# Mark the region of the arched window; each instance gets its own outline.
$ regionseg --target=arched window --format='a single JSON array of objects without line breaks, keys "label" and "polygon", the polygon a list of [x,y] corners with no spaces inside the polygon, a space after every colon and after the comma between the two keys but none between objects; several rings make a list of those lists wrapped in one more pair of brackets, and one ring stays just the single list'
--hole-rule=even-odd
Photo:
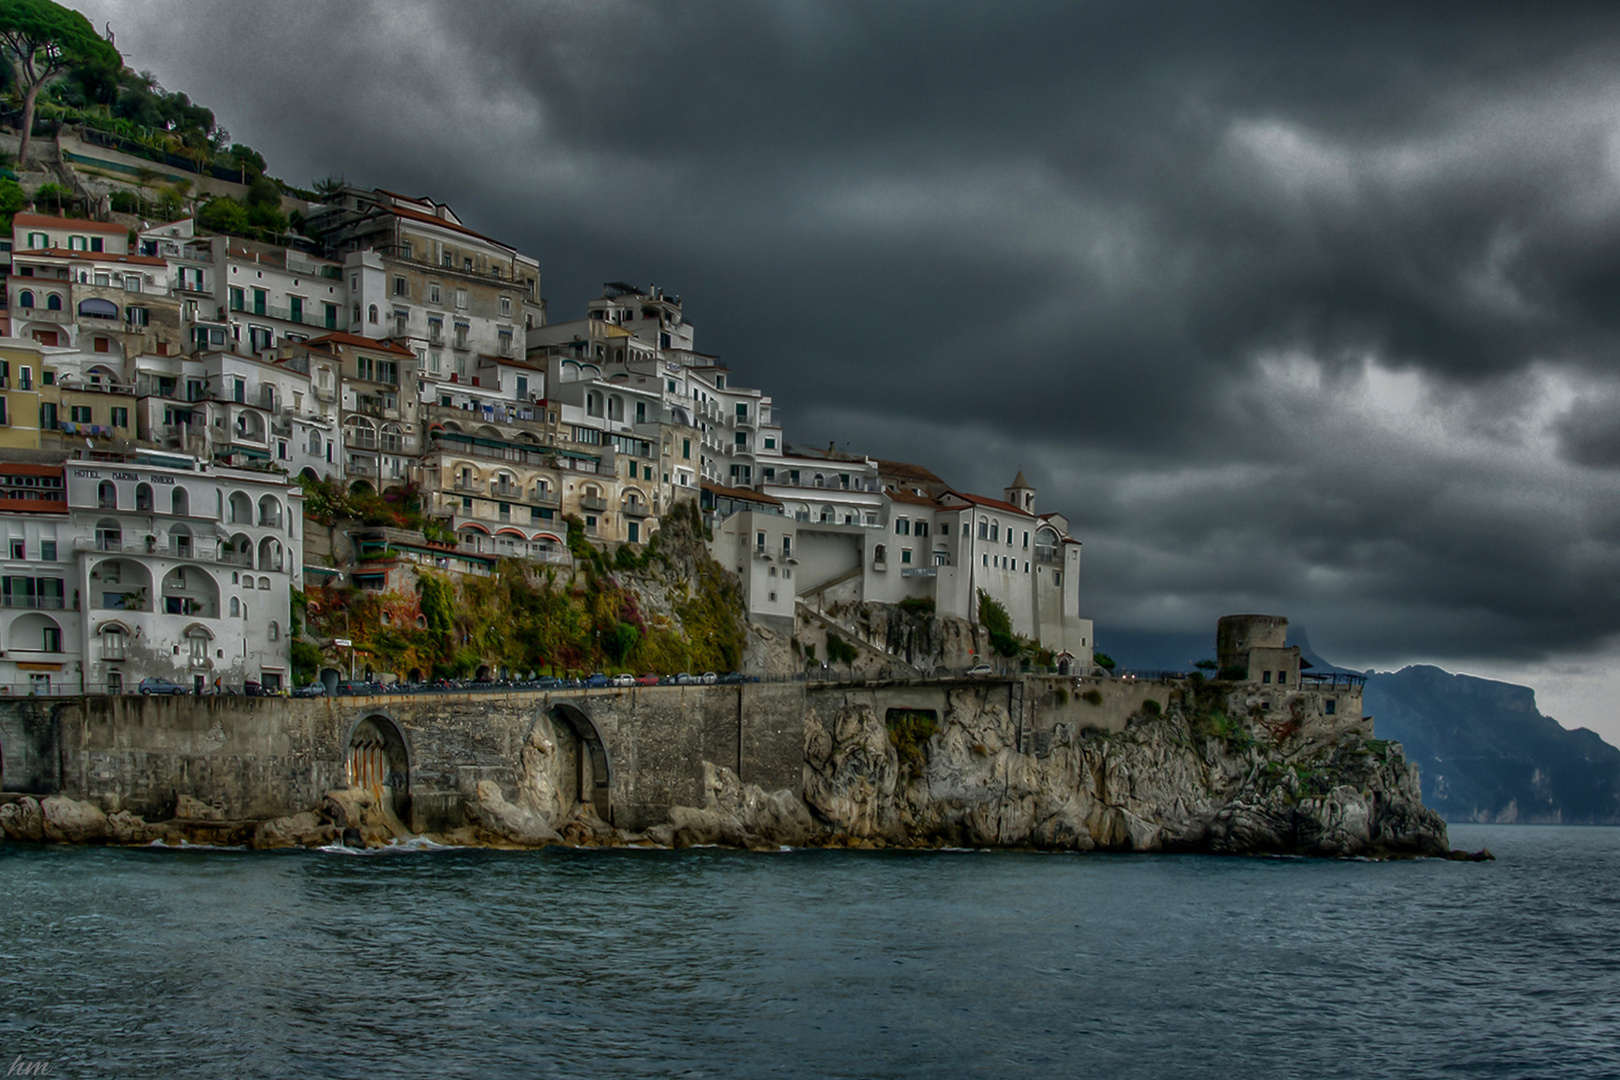
[{"label": "arched window", "polygon": [[140,511],[154,511],[153,490],[149,484],[143,482],[137,485],[136,492],[136,509]]},{"label": "arched window", "polygon": [[309,433],[308,452],[310,455],[318,458],[322,452],[322,441],[319,432],[313,430]]},{"label": "arched window", "polygon": [[589,392],[586,398],[586,410],[588,415],[599,417],[603,415],[602,400],[601,396],[594,392]]},{"label": "arched window", "polygon": [[100,632],[102,647],[102,659],[109,661],[123,661],[126,657],[126,646],[127,640],[124,628],[115,624],[103,625]]},{"label": "arched window", "polygon": [[58,311],[62,310],[63,304],[62,297],[58,294],[52,293],[47,295],[46,306],[48,310]]},{"label": "arched window", "polygon": [[280,641],[280,629],[278,623],[273,620],[269,623],[268,636],[270,641]]},{"label": "arched window", "polygon": [[31,290],[26,290],[21,291],[18,297],[18,305],[20,308],[31,309],[35,307],[35,297]]},{"label": "arched window", "polygon": [[623,421],[624,413],[623,400],[615,394],[608,399],[608,419]]},{"label": "arched window", "polygon": [[172,493],[172,514],[179,516],[187,516],[189,512],[189,499],[186,489],[177,486]]},{"label": "arched window", "polygon": [[268,590],[270,587],[270,583],[268,577],[260,577],[258,580],[260,590]]},{"label": "arched window", "polygon": [[241,602],[237,598],[233,597],[230,601],[229,608],[229,613],[231,617],[240,617],[242,610]]},{"label": "arched window", "polygon": [[98,485],[98,508],[117,509],[118,504],[116,487],[112,482],[104,481]]},{"label": "arched window", "polygon": [[372,324],[379,324],[379,310],[377,305],[374,304],[369,306],[368,313],[368,321]]}]

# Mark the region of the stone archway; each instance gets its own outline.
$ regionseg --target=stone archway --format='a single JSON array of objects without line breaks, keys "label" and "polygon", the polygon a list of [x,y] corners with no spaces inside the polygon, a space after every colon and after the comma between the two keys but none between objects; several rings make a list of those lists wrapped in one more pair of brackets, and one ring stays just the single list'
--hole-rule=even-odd
[{"label": "stone archway", "polygon": [[575,733],[578,742],[577,765],[577,797],[579,801],[592,805],[598,817],[609,824],[613,823],[611,797],[612,770],[611,761],[597,726],[585,710],[572,702],[563,701],[553,704],[547,712],[553,721],[564,723]]},{"label": "stone archway", "polygon": [[345,764],[346,779],[350,787],[367,790],[382,804],[387,804],[401,823],[410,822],[410,755],[403,734],[393,720],[384,714],[370,714],[356,724],[350,736]]}]

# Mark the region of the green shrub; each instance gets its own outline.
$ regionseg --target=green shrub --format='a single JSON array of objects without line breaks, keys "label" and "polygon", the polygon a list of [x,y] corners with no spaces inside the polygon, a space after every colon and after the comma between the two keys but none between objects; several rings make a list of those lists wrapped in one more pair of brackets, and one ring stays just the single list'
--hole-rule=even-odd
[{"label": "green shrub", "polygon": [[1141,711],[1146,714],[1152,716],[1158,716],[1162,714],[1162,706],[1157,700],[1151,699],[1146,699],[1141,706]]},{"label": "green shrub", "polygon": [[920,768],[926,764],[926,744],[936,731],[937,721],[931,712],[921,710],[889,709],[886,718],[886,726],[891,744],[895,747],[902,766]]},{"label": "green shrub", "polygon": [[1109,655],[1099,652],[1095,652],[1093,658],[1093,663],[1097,666],[1109,671],[1115,670],[1116,663]]},{"label": "green shrub", "polygon": [[1100,706],[1103,700],[1102,695],[1098,689],[1092,688],[1079,695],[1083,700],[1094,706]]},{"label": "green shrub", "polygon": [[826,636],[826,647],[828,662],[833,663],[839,663],[847,665],[852,665],[859,655],[858,649],[845,641],[835,633],[829,631]]},{"label": "green shrub", "polygon": [[898,605],[900,609],[910,615],[922,617],[933,617],[936,611],[935,600],[931,597],[908,597],[901,600]]}]

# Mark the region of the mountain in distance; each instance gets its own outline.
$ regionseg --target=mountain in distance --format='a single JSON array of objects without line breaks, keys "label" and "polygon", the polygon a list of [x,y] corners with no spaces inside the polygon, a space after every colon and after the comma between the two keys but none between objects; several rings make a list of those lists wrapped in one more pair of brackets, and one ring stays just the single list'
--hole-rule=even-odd
[{"label": "mountain in distance", "polygon": [[[1587,728],[1567,729],[1537,710],[1533,688],[1449,672],[1431,665],[1412,665],[1395,672],[1368,672],[1362,707],[1374,720],[1375,737],[1400,741],[1408,761],[1419,765],[1423,802],[1451,822],[1620,825],[1620,751]],[[1342,670],[1314,655],[1303,631],[1289,635],[1315,670]]]},{"label": "mountain in distance", "polygon": [[[1419,766],[1423,801],[1451,822],[1620,825],[1620,751],[1586,728],[1567,729],[1538,711],[1532,688],[1450,672],[1430,665],[1414,665],[1395,672],[1367,672],[1363,711],[1374,718],[1375,737],[1400,741],[1409,760]],[[1127,669],[1190,670],[1195,659],[1214,656],[1213,636],[1116,631],[1097,643]],[[1303,658],[1318,672],[1351,671],[1327,662],[1313,651],[1303,626],[1289,627],[1289,643],[1300,646]]]}]

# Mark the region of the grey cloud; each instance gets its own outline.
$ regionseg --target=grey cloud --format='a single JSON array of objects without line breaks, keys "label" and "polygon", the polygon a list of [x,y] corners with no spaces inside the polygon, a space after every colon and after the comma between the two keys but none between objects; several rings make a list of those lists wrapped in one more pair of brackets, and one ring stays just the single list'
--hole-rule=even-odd
[{"label": "grey cloud", "polygon": [[[85,0],[83,10],[113,21],[126,57],[208,105],[294,182],[342,171],[352,180],[446,198],[473,224],[539,255],[553,318],[573,316],[605,279],[652,280],[685,297],[702,347],[778,398],[794,440],[925,462],[957,483],[993,493],[1021,466],[1087,542],[1086,597],[1102,628],[1197,631],[1225,609],[1280,610],[1310,622],[1316,645],[1382,664],[1413,656],[1526,658],[1594,646],[1615,632],[1617,482],[1620,306],[1620,13],[1607,6],[1234,5],[598,3],[327,4]],[[1418,401],[1390,403],[1368,367],[1414,378]],[[1576,404],[1556,406],[1546,378],[1578,388]]]}]

